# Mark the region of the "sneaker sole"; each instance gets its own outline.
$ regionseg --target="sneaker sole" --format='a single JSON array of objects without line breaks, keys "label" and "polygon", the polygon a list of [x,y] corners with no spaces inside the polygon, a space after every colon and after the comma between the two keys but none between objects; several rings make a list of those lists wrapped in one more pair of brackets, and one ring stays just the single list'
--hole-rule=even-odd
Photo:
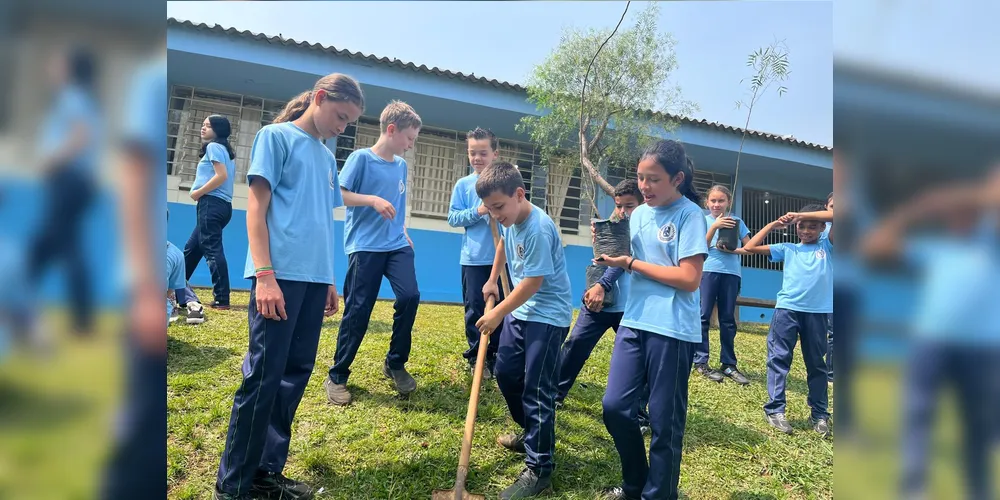
[{"label": "sneaker sole", "polygon": [[190,318],[186,319],[186,324],[191,325],[197,325],[202,324],[206,321],[205,320],[204,318]]}]

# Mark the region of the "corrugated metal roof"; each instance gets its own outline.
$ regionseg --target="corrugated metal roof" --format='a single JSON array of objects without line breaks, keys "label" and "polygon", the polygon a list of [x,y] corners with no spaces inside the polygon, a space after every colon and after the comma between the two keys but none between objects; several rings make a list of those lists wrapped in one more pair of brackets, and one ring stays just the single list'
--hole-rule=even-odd
[{"label": "corrugated metal roof", "polygon": [[[261,33],[254,33],[250,31],[224,27],[217,24],[210,26],[204,23],[195,23],[170,17],[167,26],[176,26],[203,31],[208,31],[219,34],[232,35],[263,42],[320,51],[354,59],[362,59],[388,66],[431,74],[448,78],[455,78],[480,84],[526,93],[526,88],[518,84],[433,67],[429,68],[425,65],[419,65],[397,59],[372,55],[304,41],[299,41],[281,36],[271,36]],[[749,130],[748,136],[774,142],[784,143],[806,148],[832,152],[832,147],[796,139],[791,136],[785,136],[752,130]],[[718,122],[670,114],[661,114],[656,115],[684,123],[742,135],[743,128],[726,125]]]}]

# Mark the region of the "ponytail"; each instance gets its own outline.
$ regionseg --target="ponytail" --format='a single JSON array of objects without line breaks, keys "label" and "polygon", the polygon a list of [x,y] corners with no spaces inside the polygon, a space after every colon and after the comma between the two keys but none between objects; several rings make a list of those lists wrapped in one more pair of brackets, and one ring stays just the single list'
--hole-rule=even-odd
[{"label": "ponytail", "polygon": [[684,170],[684,181],[678,188],[681,193],[695,204],[700,206],[701,198],[693,183],[695,170],[693,161],[690,157],[686,157],[686,162]]},{"label": "ponytail", "polygon": [[289,101],[281,112],[271,123],[279,123],[288,122],[296,120],[302,116],[308,107],[313,97],[313,91],[309,90],[301,93],[293,99]]},{"label": "ponytail", "polygon": [[324,91],[324,99],[329,101],[342,102],[349,102],[356,105],[363,111],[365,106],[364,95],[358,82],[351,77],[343,74],[334,73],[318,79],[312,90],[301,93],[289,102],[278,116],[274,119],[272,123],[290,122],[299,119],[310,106],[317,91]]}]

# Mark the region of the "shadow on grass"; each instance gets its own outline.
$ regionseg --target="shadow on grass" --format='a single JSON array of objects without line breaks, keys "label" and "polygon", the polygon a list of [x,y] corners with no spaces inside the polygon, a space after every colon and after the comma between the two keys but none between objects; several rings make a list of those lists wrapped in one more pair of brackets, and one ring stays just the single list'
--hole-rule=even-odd
[{"label": "shadow on grass", "polygon": [[168,373],[178,373],[191,374],[212,368],[221,363],[231,356],[239,356],[237,352],[232,349],[213,346],[197,346],[169,336],[168,341]]},{"label": "shadow on grass", "polygon": [[[391,334],[392,330],[392,323],[379,320],[370,320],[368,326],[365,339],[368,339],[368,336],[373,335]],[[339,312],[337,315],[325,319],[323,323],[323,329],[333,329],[334,333],[339,332],[342,316]]]},{"label": "shadow on grass", "polygon": [[729,496],[729,500],[775,500],[778,498],[771,494],[757,493],[738,491],[739,492],[734,492]]},{"label": "shadow on grass", "polygon": [[57,426],[71,422],[94,411],[96,402],[77,394],[69,395],[58,395],[36,390],[29,391],[22,387],[10,384],[0,379],[0,401],[4,401],[0,408],[0,428],[9,429],[17,429],[18,433],[29,432],[37,430],[51,431]]},{"label": "shadow on grass", "polygon": [[701,446],[707,445],[728,448],[734,448],[751,449],[763,443],[769,438],[758,431],[738,426],[718,417],[700,412],[694,412],[688,411],[685,431],[685,451],[689,452]]}]

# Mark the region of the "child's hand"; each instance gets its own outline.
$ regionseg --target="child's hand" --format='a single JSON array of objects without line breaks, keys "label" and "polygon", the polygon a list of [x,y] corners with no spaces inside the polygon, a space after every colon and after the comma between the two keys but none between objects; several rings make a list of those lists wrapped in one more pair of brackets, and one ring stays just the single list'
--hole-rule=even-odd
[{"label": "child's hand", "polygon": [[729,253],[734,253],[734,251],[729,249],[727,245],[723,242],[719,241],[716,245],[717,249],[724,252]]},{"label": "child's hand", "polygon": [[285,303],[282,292],[273,274],[259,278],[257,281],[255,292],[257,310],[266,318],[278,321],[283,320],[287,320],[287,315],[285,309]]},{"label": "child's hand", "polygon": [[396,211],[392,204],[380,197],[373,196],[372,204],[371,207],[377,211],[384,219],[391,220],[396,216]]},{"label": "child's hand", "polygon": [[481,216],[487,215],[489,212],[488,208],[484,205],[482,204],[481,203],[477,209],[477,213]]},{"label": "child's hand", "polygon": [[491,295],[499,302],[499,289],[497,285],[494,280],[494,282],[488,282],[484,285],[482,290],[483,294],[484,300],[488,300]]},{"label": "child's hand", "polygon": [[712,225],[715,229],[726,228],[732,228],[736,226],[736,219],[729,217],[720,217],[715,220]]},{"label": "child's hand", "polygon": [[499,326],[503,318],[496,313],[496,308],[483,315],[476,324],[481,333],[485,335],[491,335]]},{"label": "child's hand", "polygon": [[627,267],[629,256],[625,256],[611,257],[605,254],[602,254],[600,259],[596,259],[592,262],[596,265],[604,265],[610,267],[618,267],[623,268]]},{"label": "child's hand", "polygon": [[328,288],[327,300],[326,305],[324,312],[324,316],[332,316],[338,312],[339,308],[339,298],[337,289],[335,285],[330,285]]},{"label": "child's hand", "polygon": [[592,220],[590,224],[592,239],[592,245],[596,245],[596,228],[595,224]]},{"label": "child's hand", "polygon": [[414,248],[413,242],[412,241],[408,235],[409,234],[405,234],[407,241],[412,250],[412,248]]},{"label": "child's hand", "polygon": [[198,201],[202,196],[201,190],[200,189],[198,190],[194,190],[190,192],[190,198],[194,201]]},{"label": "child's hand", "polygon": [[603,303],[605,295],[605,291],[603,287],[599,282],[585,292],[584,299],[585,306],[592,312],[600,312],[603,307]]}]

